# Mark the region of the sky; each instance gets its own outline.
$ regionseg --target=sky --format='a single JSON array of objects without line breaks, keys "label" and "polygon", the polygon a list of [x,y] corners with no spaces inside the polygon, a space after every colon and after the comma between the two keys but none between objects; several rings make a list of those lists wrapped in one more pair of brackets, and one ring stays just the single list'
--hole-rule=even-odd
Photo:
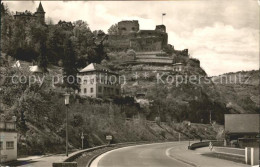
[{"label": "sky", "polygon": [[[162,13],[166,13],[163,19],[163,24],[166,25],[169,41],[177,50],[188,48],[191,57],[200,59],[201,67],[206,71],[209,76],[217,75],[230,72],[253,70],[259,69],[259,14],[260,4],[255,0],[187,0],[183,1],[41,1],[45,11],[47,20],[51,19],[56,24],[59,20],[71,21],[82,20],[88,23],[92,31],[100,29],[106,32],[111,25],[123,20],[139,20],[140,29],[155,29],[155,25],[162,24]],[[35,13],[40,1],[4,1],[8,6],[11,12],[28,10]]]}]

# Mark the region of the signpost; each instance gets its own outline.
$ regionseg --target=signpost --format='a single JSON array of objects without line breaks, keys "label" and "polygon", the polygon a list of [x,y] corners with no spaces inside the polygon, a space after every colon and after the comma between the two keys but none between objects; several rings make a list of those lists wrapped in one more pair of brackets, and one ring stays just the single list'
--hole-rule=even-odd
[{"label": "signpost", "polygon": [[108,144],[109,146],[113,138],[112,135],[106,135],[106,139],[109,143]]},{"label": "signpost", "polygon": [[83,131],[81,135],[82,145],[82,151],[84,148],[84,136]]}]

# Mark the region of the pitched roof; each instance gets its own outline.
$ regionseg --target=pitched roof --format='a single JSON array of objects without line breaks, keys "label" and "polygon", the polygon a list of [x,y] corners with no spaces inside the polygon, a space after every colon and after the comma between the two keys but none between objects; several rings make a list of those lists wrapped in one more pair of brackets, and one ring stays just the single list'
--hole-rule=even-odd
[{"label": "pitched roof", "polygon": [[80,71],[80,72],[84,72],[97,71],[112,72],[111,70],[106,67],[103,66],[99,64],[93,63],[90,64],[81,70]]},{"label": "pitched roof", "polygon": [[37,7],[37,12],[45,12],[42,6],[41,1],[38,8]]},{"label": "pitched roof", "polygon": [[34,73],[43,73],[43,69],[36,65],[34,66],[29,66],[29,70]]}]

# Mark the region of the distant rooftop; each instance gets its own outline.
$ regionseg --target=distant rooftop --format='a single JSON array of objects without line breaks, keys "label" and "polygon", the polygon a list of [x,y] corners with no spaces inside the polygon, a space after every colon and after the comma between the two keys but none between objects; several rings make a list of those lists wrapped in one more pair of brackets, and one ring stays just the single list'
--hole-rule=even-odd
[{"label": "distant rooftop", "polygon": [[36,65],[34,66],[29,66],[29,70],[34,73],[42,73],[45,71],[43,69]]},{"label": "distant rooftop", "polygon": [[80,71],[81,73],[84,72],[99,71],[108,72],[112,73],[112,71],[108,68],[96,63],[92,63],[90,64],[81,70]]}]

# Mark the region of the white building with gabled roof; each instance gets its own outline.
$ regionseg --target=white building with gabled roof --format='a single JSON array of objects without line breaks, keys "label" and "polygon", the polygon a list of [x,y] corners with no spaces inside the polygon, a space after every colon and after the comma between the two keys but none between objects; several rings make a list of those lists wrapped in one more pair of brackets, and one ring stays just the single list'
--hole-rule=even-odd
[{"label": "white building with gabled roof", "polygon": [[119,79],[119,75],[115,72],[111,71],[110,69],[99,64],[93,63],[91,63],[80,71],[78,75],[78,77],[80,80],[80,89],[78,93],[81,96],[87,96],[95,98],[100,98],[120,96],[121,92],[121,88]]}]

